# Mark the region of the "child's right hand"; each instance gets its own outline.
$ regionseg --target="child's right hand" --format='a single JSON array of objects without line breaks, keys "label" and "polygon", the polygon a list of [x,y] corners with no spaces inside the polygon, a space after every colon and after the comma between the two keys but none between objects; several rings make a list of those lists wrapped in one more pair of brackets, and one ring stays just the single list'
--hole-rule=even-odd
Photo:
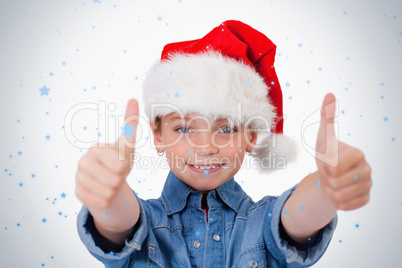
[{"label": "child's right hand", "polygon": [[86,207],[93,209],[105,209],[111,206],[126,182],[126,179],[132,167],[132,159],[129,157],[134,155],[135,134],[138,123],[138,116],[139,112],[137,99],[130,99],[127,105],[124,126],[129,123],[125,129],[116,143],[112,144],[96,144],[80,159],[76,176],[76,188],[75,193],[78,198],[83,202]]}]

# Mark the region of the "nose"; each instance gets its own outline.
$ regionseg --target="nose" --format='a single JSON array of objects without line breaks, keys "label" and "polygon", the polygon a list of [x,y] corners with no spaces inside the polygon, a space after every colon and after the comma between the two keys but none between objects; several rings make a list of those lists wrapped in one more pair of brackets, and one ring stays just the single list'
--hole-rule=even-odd
[{"label": "nose", "polygon": [[220,148],[217,148],[216,144],[213,143],[212,134],[211,132],[197,132],[191,137],[189,142],[192,147],[194,152],[199,154],[210,155],[217,153],[218,153],[219,149]]}]

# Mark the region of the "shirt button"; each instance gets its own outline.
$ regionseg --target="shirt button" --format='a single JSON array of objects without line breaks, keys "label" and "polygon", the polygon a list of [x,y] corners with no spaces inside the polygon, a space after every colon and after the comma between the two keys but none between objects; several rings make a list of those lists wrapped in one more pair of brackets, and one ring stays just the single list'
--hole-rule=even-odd
[{"label": "shirt button", "polygon": [[220,242],[220,236],[216,234],[214,234],[213,237],[214,240],[218,242],[219,240]]},{"label": "shirt button", "polygon": [[195,241],[193,245],[195,248],[200,248],[201,244],[199,241]]},{"label": "shirt button", "polygon": [[259,265],[258,264],[255,260],[251,260],[253,261],[249,261],[251,262],[249,263],[251,268],[255,268]]}]

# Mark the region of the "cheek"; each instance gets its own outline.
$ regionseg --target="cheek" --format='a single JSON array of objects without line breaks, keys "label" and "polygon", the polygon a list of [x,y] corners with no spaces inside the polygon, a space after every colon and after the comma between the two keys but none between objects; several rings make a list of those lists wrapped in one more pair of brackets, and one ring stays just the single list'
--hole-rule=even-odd
[{"label": "cheek", "polygon": [[162,136],[162,140],[166,147],[167,145],[171,146],[175,144],[179,141],[179,136],[174,133],[167,131],[166,130]]},{"label": "cheek", "polygon": [[188,161],[189,157],[191,157],[187,143],[185,143],[185,139],[173,139],[170,144],[164,144],[169,146],[165,147],[166,155],[168,162],[169,162],[171,166],[172,164],[178,167],[180,167],[185,164],[183,162]]},{"label": "cheek", "polygon": [[[227,157],[231,162],[238,161],[242,161],[244,157],[244,154],[243,149],[236,147],[228,147],[224,149],[225,153],[225,157]],[[240,151],[241,150],[243,151]]]},{"label": "cheek", "polygon": [[185,146],[186,148],[186,138],[178,133],[173,131],[166,131],[162,137],[162,141],[164,145],[166,151],[173,151],[178,152],[184,149]]},{"label": "cheek", "polygon": [[178,135],[175,136],[165,140],[164,143],[166,147],[164,147],[168,150],[179,153],[185,152],[187,150],[188,144],[185,137],[181,137]]}]

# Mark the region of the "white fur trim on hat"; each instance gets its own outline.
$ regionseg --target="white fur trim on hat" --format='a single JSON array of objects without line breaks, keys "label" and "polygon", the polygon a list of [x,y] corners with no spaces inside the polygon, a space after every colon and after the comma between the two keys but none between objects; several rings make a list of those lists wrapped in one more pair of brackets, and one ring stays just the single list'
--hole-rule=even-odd
[{"label": "white fur trim on hat", "polygon": [[[265,84],[263,78],[251,67],[234,59],[225,57],[216,52],[207,52],[198,54],[176,54],[171,56],[169,60],[158,62],[150,69],[144,81],[143,88],[143,96],[146,114],[152,123],[157,116],[163,116],[175,112],[183,116],[192,113],[205,116],[211,119],[221,116],[231,119],[229,123],[248,125],[260,134],[269,132],[273,121],[277,116],[275,108],[270,102],[268,98],[269,87]],[[259,142],[251,155],[259,160],[260,170],[267,173],[284,168],[296,159],[299,150],[296,141],[284,135],[272,133]]]},{"label": "white fur trim on hat", "polygon": [[226,57],[216,52],[207,52],[199,54],[173,54],[170,59],[154,64],[145,78],[143,86],[143,95],[146,113],[151,123],[158,116],[163,116],[173,112],[184,114],[194,113],[211,118],[219,116],[228,117],[236,124],[240,123],[249,125],[253,129],[265,130],[267,133],[270,128],[273,120],[276,116],[275,108],[269,101],[267,97],[269,89],[262,78],[253,68],[234,59]]}]

